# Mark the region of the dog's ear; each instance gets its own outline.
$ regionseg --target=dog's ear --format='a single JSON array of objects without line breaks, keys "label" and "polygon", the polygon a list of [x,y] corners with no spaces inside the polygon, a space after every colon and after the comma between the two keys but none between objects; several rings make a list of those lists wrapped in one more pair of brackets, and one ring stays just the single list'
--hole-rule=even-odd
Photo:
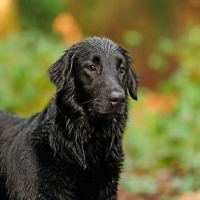
[{"label": "dog's ear", "polygon": [[127,83],[129,93],[131,97],[135,100],[137,100],[137,95],[138,85],[139,83],[138,78],[135,72],[134,72],[132,67],[133,65],[131,57],[130,57],[128,52],[126,50],[122,49],[122,51],[125,57],[126,63],[126,64],[128,67],[128,85]]},{"label": "dog's ear", "polygon": [[128,74],[128,88],[130,96],[135,100],[137,100],[137,96],[138,84],[138,78],[136,74],[131,67],[132,66],[130,66]]},{"label": "dog's ear", "polygon": [[72,67],[73,65],[73,61],[75,56],[75,52],[72,48],[68,50],[67,50],[64,55],[51,66],[48,71],[49,76],[51,81],[56,85],[57,89],[57,91],[61,91],[63,87],[65,82],[70,78],[71,74]]}]

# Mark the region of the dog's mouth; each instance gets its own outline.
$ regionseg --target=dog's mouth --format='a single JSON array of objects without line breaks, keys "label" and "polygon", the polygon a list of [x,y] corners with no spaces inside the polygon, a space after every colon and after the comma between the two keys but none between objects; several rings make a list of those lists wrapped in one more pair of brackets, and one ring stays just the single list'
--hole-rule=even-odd
[{"label": "dog's mouth", "polygon": [[89,109],[87,110],[89,111],[88,115],[91,116],[95,117],[96,118],[103,118],[110,119],[118,117],[122,115],[124,115],[125,111],[125,105],[121,106],[123,107],[113,108],[112,106],[104,107],[106,106],[102,106],[98,105],[100,106],[93,106]]},{"label": "dog's mouth", "polygon": [[103,113],[105,114],[100,113],[98,116],[98,118],[110,119],[114,119],[124,114],[114,113]]},{"label": "dog's mouth", "polygon": [[118,102],[114,102],[116,101],[113,97],[112,101],[106,98],[94,98],[96,99],[86,101],[83,103],[82,104],[83,107],[88,116],[91,116],[95,118],[104,118],[111,119],[125,114],[126,112],[126,99],[123,99],[125,100]]},{"label": "dog's mouth", "polygon": [[98,113],[96,112],[94,113],[95,112],[91,113],[88,115],[94,117],[92,118],[101,119],[112,119],[117,118],[123,115],[124,114],[115,113],[117,112],[113,113]]}]

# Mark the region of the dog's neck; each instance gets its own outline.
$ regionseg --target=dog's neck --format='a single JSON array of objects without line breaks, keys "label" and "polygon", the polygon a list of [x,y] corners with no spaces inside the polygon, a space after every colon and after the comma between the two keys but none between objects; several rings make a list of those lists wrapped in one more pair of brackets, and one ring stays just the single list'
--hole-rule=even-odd
[{"label": "dog's neck", "polygon": [[[50,145],[54,152],[54,154],[59,154],[64,159],[71,160],[71,162],[76,162],[83,167],[86,167],[87,163],[87,157],[91,152],[89,152],[90,146],[92,145],[94,149],[99,149],[103,152],[93,152],[94,153],[104,154],[105,159],[109,156],[116,153],[117,149],[113,149],[114,143],[118,143],[121,147],[122,134],[124,130],[126,120],[126,116],[121,116],[113,118],[108,119],[100,118],[96,118],[93,116],[87,116],[87,114],[83,112],[83,109],[79,109],[75,115],[71,115],[70,109],[73,109],[73,107],[67,109],[62,107],[58,107],[56,103],[57,103],[58,99],[54,98],[50,103],[47,108],[45,114],[45,129],[49,131],[50,129],[49,138]],[[63,131],[63,126],[65,128]],[[51,126],[51,128],[48,127]]]}]

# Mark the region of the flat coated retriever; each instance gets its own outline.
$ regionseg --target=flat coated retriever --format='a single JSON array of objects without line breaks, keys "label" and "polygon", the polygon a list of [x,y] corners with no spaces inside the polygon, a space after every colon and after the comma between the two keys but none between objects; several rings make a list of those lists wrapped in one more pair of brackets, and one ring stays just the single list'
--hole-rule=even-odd
[{"label": "flat coated retriever", "polygon": [[108,39],[101,39],[97,37],[93,37],[85,40],[73,46],[54,64],[50,68],[48,72],[50,79],[56,86],[57,92],[44,111],[26,119],[17,116],[6,112],[0,112],[0,200],[7,200],[117,200],[117,193],[118,183],[123,160],[122,137],[127,117],[127,103],[128,91],[133,99],[137,99],[138,78],[132,69],[132,62],[126,50],[122,48]]}]

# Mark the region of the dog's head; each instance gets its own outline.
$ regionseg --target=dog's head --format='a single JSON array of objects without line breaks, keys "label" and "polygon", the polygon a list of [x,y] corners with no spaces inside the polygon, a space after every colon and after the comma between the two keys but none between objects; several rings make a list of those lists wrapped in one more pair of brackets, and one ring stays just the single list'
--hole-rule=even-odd
[{"label": "dog's head", "polygon": [[137,100],[137,96],[138,80],[136,75],[132,68],[132,62],[128,54],[128,52],[115,43],[108,39],[101,39],[97,37],[89,38],[84,41],[73,46],[49,69],[50,80],[57,86],[57,94],[62,94],[62,104],[68,105],[70,100],[71,104],[77,105],[87,112],[95,116],[110,116],[124,114],[126,111],[126,107],[127,91],[129,91],[130,96],[135,100]]}]

